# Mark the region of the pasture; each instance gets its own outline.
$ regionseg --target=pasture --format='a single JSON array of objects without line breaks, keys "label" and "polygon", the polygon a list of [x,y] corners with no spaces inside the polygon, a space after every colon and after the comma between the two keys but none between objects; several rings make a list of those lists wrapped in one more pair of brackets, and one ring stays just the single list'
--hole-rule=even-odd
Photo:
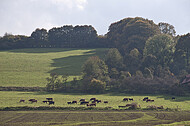
[{"label": "pasture", "polygon": [[[146,107],[150,105],[163,106],[166,110],[166,108],[177,109],[181,110],[190,111],[190,97],[178,97],[174,100],[171,99],[171,96],[151,95],[153,96],[143,95],[138,95],[132,96],[134,95],[120,94],[103,94],[95,95],[75,94],[61,94],[41,92],[26,92],[6,91],[0,91],[0,96],[4,96],[0,98],[0,106],[1,108],[8,107],[20,107],[27,106],[32,107],[49,106],[48,104],[41,102],[43,101],[50,97],[54,99],[55,103],[54,105],[50,105],[50,106],[61,107],[88,107],[85,105],[80,105],[79,102],[80,99],[85,99],[86,101],[90,101],[90,99],[95,97],[99,100],[102,100],[102,102],[96,104],[96,107],[99,108],[111,107],[113,109],[127,109],[125,108],[120,108],[117,106],[124,106],[131,103],[136,103],[141,106],[141,109],[148,108]],[[154,99],[154,102],[147,102],[142,100],[142,99],[147,96],[151,99]],[[133,100],[135,101],[123,101],[123,97],[124,99],[126,97],[135,99]],[[35,99],[39,101],[36,103],[32,103],[28,101],[30,99]],[[79,103],[75,104],[69,104],[66,102],[71,102],[73,101],[77,101]],[[22,99],[26,101],[23,103],[18,102]],[[108,103],[103,103],[103,101],[108,101]]]},{"label": "pasture", "polygon": [[20,49],[4,51],[0,51],[0,71],[1,69],[0,76],[0,86],[4,86],[4,87],[8,86],[27,87],[35,87],[37,86],[42,87],[46,86],[47,81],[46,80],[50,73],[54,72],[60,75],[64,75],[65,74],[69,75],[69,80],[70,80],[74,77],[80,77],[81,75],[81,67],[86,60],[89,56],[97,55],[102,58],[105,54],[106,49],[73,49],[53,48],[38,48],[34,49]]}]

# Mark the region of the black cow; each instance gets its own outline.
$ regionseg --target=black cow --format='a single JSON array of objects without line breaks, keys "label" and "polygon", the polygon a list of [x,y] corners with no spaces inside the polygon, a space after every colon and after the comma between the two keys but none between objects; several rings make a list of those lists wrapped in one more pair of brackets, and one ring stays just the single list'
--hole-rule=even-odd
[{"label": "black cow", "polygon": [[147,97],[144,97],[143,101],[145,101],[150,98]]},{"label": "black cow", "polygon": [[49,101],[42,101],[43,103],[47,103]]},{"label": "black cow", "polygon": [[53,101],[53,98],[45,98],[49,101]]},{"label": "black cow", "polygon": [[108,103],[108,101],[104,101],[104,103]]},{"label": "black cow", "polygon": [[84,101],[80,103],[80,105],[84,105],[90,103],[86,101]]},{"label": "black cow", "polygon": [[55,102],[53,101],[48,101],[50,106],[52,103],[54,106]]},{"label": "black cow", "polygon": [[77,101],[72,101],[72,104],[75,104],[73,103],[77,104]]},{"label": "black cow", "polygon": [[128,98],[124,98],[123,101],[128,101],[130,99]]},{"label": "black cow", "polygon": [[67,102],[67,104],[72,104],[72,102]]},{"label": "black cow", "polygon": [[93,100],[94,100],[95,102],[96,98],[91,98],[90,101]]},{"label": "black cow", "polygon": [[86,100],[84,99],[80,99],[80,102],[84,102]]},{"label": "black cow", "polygon": [[22,99],[18,102],[22,103],[20,102],[24,102],[26,101]]},{"label": "black cow", "polygon": [[129,98],[129,101],[133,101],[133,98]]}]

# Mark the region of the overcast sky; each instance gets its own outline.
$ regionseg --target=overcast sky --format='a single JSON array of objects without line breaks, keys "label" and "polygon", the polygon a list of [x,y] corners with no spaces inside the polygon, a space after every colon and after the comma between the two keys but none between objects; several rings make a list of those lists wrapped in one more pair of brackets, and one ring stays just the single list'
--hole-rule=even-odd
[{"label": "overcast sky", "polygon": [[83,24],[91,25],[97,30],[98,34],[106,34],[108,30],[109,25],[112,23],[128,17],[137,17],[135,16],[146,18],[152,20],[156,23],[162,22],[166,22],[174,26],[178,34],[182,35],[190,32],[190,0],[0,0],[0,36],[4,36],[5,32],[14,34],[15,35],[19,34],[22,35],[30,35],[37,28],[44,28],[48,30],[54,27],[58,27],[69,24],[74,25],[85,25]]}]

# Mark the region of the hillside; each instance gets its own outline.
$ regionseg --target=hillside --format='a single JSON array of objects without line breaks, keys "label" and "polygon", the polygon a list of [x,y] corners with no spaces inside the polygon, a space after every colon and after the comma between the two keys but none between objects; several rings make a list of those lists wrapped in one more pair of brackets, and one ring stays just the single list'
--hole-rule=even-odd
[{"label": "hillside", "polygon": [[0,70],[1,68],[0,77],[0,86],[23,86],[27,87],[36,86],[44,87],[46,84],[46,77],[48,77],[50,73],[55,72],[60,75],[67,74],[70,76],[70,79],[75,76],[80,76],[81,74],[81,67],[85,60],[90,56],[97,55],[103,58],[104,54],[107,49],[76,49],[50,48],[38,48],[34,49],[20,49],[5,51],[1,51],[0,54]]}]

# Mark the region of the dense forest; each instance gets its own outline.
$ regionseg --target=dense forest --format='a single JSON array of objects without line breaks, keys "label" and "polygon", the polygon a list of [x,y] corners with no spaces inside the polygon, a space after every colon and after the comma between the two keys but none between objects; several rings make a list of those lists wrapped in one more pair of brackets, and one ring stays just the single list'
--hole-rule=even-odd
[{"label": "dense forest", "polygon": [[60,77],[53,72],[48,79],[47,90],[50,91],[64,91],[79,90],[88,93],[101,93],[107,91],[114,91],[126,93],[164,93],[178,95],[183,95],[190,92],[190,86],[187,84],[181,84],[186,74],[190,73],[190,60],[189,62],[190,54],[190,33],[183,35],[176,35],[175,27],[168,23],[160,22],[159,24],[155,24],[152,20],[145,19],[140,17],[134,18],[126,18],[111,24],[109,27],[108,33],[104,35],[98,35],[96,30],[91,26],[83,25],[85,26],[76,26],[68,25],[51,29],[48,31],[45,29],[40,29],[38,28],[32,32],[31,36],[16,35],[6,34],[0,38],[0,50],[23,48],[109,48],[104,60],[96,56],[91,57],[83,64],[83,75],[80,81],[76,78],[67,85],[67,76]]}]

